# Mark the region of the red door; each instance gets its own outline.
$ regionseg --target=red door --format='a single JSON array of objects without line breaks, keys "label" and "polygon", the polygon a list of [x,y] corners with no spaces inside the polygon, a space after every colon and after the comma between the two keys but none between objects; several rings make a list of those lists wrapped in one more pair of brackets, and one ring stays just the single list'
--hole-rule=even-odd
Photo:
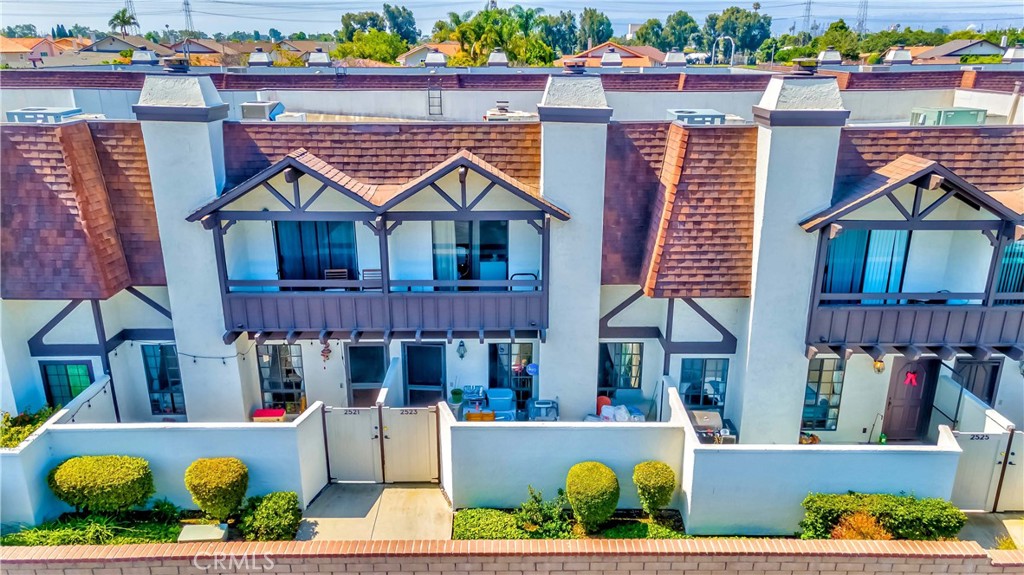
[{"label": "red door", "polygon": [[883,425],[883,431],[890,440],[918,440],[925,434],[925,427],[930,417],[934,386],[939,364],[939,360],[926,360],[908,361],[902,357],[893,360],[893,367]]}]

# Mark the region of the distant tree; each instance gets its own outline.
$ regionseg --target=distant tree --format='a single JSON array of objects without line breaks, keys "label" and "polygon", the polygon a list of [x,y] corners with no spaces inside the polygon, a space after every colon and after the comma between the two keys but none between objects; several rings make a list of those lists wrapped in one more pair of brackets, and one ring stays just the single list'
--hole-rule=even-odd
[{"label": "distant tree", "polygon": [[108,22],[108,24],[112,30],[119,29],[122,36],[127,35],[127,29],[137,27],[139,24],[137,18],[129,12],[127,8],[124,8],[114,13]]},{"label": "distant tree", "polygon": [[694,18],[684,11],[677,11],[667,17],[663,28],[664,42],[665,49],[670,49],[676,47],[681,50],[689,44],[693,35],[699,33],[700,29]]},{"label": "distant tree", "polygon": [[704,34],[712,38],[727,36],[731,37],[735,43],[735,49],[748,53],[757,50],[766,39],[771,36],[771,17],[734,6],[726,9],[720,14],[709,14],[705,23]]},{"label": "distant tree", "polygon": [[300,32],[293,33],[288,36],[288,40],[298,40],[300,41],[309,39],[306,33],[302,31],[298,31]]},{"label": "distant tree", "polygon": [[579,25],[580,31],[578,43],[578,49],[584,50],[588,48],[588,44],[597,45],[608,41],[614,34],[610,19],[604,13],[592,8],[584,8]]},{"label": "distant tree", "polygon": [[51,26],[50,37],[55,39],[58,37],[56,32],[56,28]]},{"label": "distant tree", "polygon": [[216,41],[221,43],[227,40],[227,35],[221,32],[217,32],[213,34],[213,39]]},{"label": "distant tree", "polygon": [[270,28],[268,32],[269,38],[270,36],[271,41],[275,42],[280,42],[283,38],[282,33],[278,30],[274,28]]},{"label": "distant tree", "polygon": [[859,58],[859,46],[857,34],[850,29],[843,19],[831,23],[823,35],[816,39],[816,48],[821,51],[828,46],[832,46],[841,53],[844,59],[855,60]]},{"label": "distant tree", "polygon": [[456,12],[448,12],[448,20],[438,20],[433,27],[431,34],[432,41],[437,42],[451,41],[458,27],[472,19],[474,14],[471,10],[461,14]]},{"label": "distant tree", "polygon": [[570,11],[562,11],[557,15],[541,15],[538,20],[538,32],[543,42],[551,48],[557,55],[562,56],[574,53],[578,45],[579,30],[576,21],[575,15]]},{"label": "distant tree", "polygon": [[254,42],[255,41],[261,41],[261,34],[259,30],[254,30],[253,35]]},{"label": "distant tree", "polygon": [[416,22],[411,10],[403,6],[383,4],[383,16],[387,23],[387,27],[388,31],[399,36],[409,44],[413,44],[419,39],[420,31],[416,26]]},{"label": "distant tree", "polygon": [[646,45],[653,46],[661,50],[665,50],[665,41],[663,25],[660,20],[653,18],[648,20],[639,27],[634,34],[633,43],[640,45]]},{"label": "distant tree", "polygon": [[25,37],[38,37],[38,32],[35,26],[31,24],[18,24],[20,25],[8,26],[3,29],[2,35],[10,38]]},{"label": "distant tree", "polygon": [[156,31],[148,31],[142,36],[147,40],[154,43],[161,43],[162,39],[161,33]]},{"label": "distant tree", "polygon": [[538,26],[540,18],[544,12],[544,8],[524,8],[519,5],[514,5],[509,10],[510,14],[515,18],[518,23],[520,31],[524,37],[529,37]]},{"label": "distant tree", "polygon": [[395,65],[397,56],[408,50],[409,44],[398,35],[375,29],[365,31],[357,30],[354,34],[352,41],[339,44],[331,54],[335,58],[341,59],[349,57],[369,59]]},{"label": "distant tree", "polygon": [[360,31],[376,30],[383,31],[387,31],[387,22],[381,14],[371,11],[366,11],[355,13],[347,13],[342,15],[341,24],[342,40],[349,43],[353,40],[355,32]]},{"label": "distant tree", "polygon": [[67,30],[68,36],[81,37],[89,37],[93,30],[85,26],[78,24],[74,24],[71,28]]},{"label": "distant tree", "polygon": [[67,30],[63,24],[59,24],[56,31],[57,33],[57,37],[61,38],[65,38],[69,37],[68,31]]}]

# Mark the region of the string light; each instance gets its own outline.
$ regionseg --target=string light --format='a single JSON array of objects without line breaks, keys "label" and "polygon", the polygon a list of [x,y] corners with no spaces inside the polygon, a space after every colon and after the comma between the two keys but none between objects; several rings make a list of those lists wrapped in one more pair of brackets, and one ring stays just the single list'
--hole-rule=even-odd
[{"label": "string light", "polygon": [[[227,365],[227,359],[240,358],[244,361],[249,353],[252,352],[256,345],[254,340],[245,351],[235,353],[231,355],[221,356],[192,354],[180,351],[176,352],[180,356],[187,357],[193,359],[193,363],[197,363],[199,359],[210,360],[221,360],[223,365]],[[139,340],[140,345],[165,345],[172,342],[164,341],[149,341]],[[117,351],[125,342],[122,342],[112,350],[116,357]],[[133,348],[135,340],[126,342]]]}]

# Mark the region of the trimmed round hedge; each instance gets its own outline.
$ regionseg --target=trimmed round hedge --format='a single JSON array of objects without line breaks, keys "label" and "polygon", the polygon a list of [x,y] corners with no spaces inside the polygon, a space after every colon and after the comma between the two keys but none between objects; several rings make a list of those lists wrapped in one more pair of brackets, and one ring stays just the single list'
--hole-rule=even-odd
[{"label": "trimmed round hedge", "polygon": [[212,518],[222,521],[235,514],[242,505],[248,486],[248,469],[237,457],[197,459],[186,469],[184,481],[193,499],[200,509]]},{"label": "trimmed round hedge", "polygon": [[604,464],[592,461],[578,463],[570,468],[566,480],[566,495],[572,508],[576,521],[588,532],[593,532],[612,516],[617,506],[620,493],[618,480],[613,470]]},{"label": "trimmed round hedge", "polygon": [[290,540],[295,539],[302,520],[302,515],[297,494],[293,492],[274,492],[266,495],[249,498],[239,524],[239,528],[246,540],[253,541],[267,541]]},{"label": "trimmed round hedge", "polygon": [[637,488],[640,502],[644,511],[651,516],[670,503],[675,487],[676,476],[672,469],[665,463],[658,461],[647,461],[634,466],[633,481]]},{"label": "trimmed round hedge", "polygon": [[81,456],[68,459],[49,472],[47,479],[48,485],[58,499],[80,510],[105,513],[120,513],[143,505],[155,492],[152,473],[147,460],[137,457],[108,455],[104,456]]}]

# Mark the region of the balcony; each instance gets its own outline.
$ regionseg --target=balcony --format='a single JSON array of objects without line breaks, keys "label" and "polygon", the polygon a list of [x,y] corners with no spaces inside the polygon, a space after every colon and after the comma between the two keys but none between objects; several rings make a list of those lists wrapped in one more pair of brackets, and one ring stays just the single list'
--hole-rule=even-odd
[{"label": "balcony", "polygon": [[[381,281],[228,280],[228,289],[273,289],[278,291],[230,291],[224,296],[225,323],[228,332],[307,334],[330,332],[357,336],[371,334],[384,337],[458,333],[463,337],[498,332],[507,336],[510,332],[539,333],[547,328],[547,296],[539,280],[471,281],[392,281],[388,291],[381,290]],[[453,291],[461,288],[477,291]],[[279,291],[283,289],[304,291]]]}]

